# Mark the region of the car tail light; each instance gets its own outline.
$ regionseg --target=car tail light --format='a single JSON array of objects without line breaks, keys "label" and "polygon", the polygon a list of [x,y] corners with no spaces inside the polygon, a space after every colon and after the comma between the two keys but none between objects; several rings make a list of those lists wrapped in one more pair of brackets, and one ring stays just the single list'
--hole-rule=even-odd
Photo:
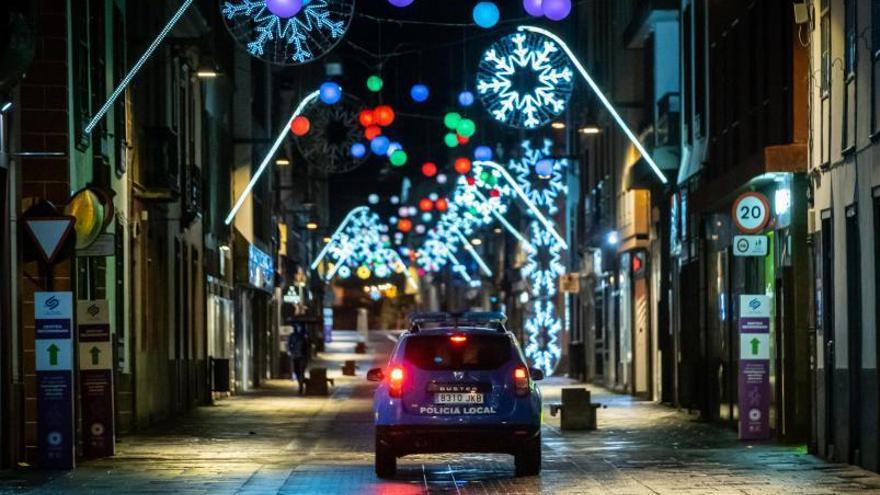
[{"label": "car tail light", "polygon": [[467,337],[463,335],[454,335],[450,337],[450,341],[455,344],[462,344],[466,342],[467,341]]},{"label": "car tail light", "polygon": [[529,381],[528,372],[525,367],[520,366],[515,368],[513,373],[514,377],[514,386],[515,392],[517,396],[527,396],[529,393]]},{"label": "car tail light", "polygon": [[403,368],[398,366],[391,369],[389,373],[389,396],[397,398],[401,397],[405,380],[405,373]]}]

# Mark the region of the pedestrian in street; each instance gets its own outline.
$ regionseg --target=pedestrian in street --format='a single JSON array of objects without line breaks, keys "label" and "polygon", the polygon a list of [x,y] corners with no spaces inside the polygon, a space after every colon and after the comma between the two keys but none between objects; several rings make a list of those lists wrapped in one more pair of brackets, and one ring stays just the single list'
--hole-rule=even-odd
[{"label": "pedestrian in street", "polygon": [[297,381],[299,389],[299,395],[303,394],[305,383],[305,372],[309,361],[310,353],[308,334],[305,327],[302,323],[295,323],[292,332],[288,338],[288,352],[291,364],[291,379]]}]

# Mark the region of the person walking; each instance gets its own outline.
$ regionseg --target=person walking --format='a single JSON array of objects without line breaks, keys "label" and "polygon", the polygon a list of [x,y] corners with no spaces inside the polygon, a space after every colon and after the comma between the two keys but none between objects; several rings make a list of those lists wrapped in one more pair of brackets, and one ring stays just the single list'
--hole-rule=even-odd
[{"label": "person walking", "polygon": [[291,379],[297,381],[299,389],[299,395],[303,394],[305,383],[305,372],[309,361],[310,353],[308,334],[305,327],[306,326],[298,322],[293,324],[293,330],[288,339],[288,353],[291,363]]}]

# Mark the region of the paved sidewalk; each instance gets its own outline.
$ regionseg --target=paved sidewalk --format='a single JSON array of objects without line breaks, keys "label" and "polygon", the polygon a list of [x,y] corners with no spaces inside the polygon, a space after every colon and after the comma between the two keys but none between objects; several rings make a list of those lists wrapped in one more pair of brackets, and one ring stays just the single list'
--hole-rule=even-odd
[{"label": "paved sidewalk", "polygon": [[[592,387],[595,401],[608,405],[600,411],[598,432],[560,432],[558,419],[545,415],[543,474],[539,477],[514,479],[511,457],[502,455],[437,455],[402,458],[398,475],[393,481],[378,480],[373,473],[372,384],[363,380],[368,367],[382,364],[393,343],[391,334],[373,332],[369,355],[353,355],[354,334],[336,332],[337,340],[322,357],[338,384],[330,398],[298,397],[291,381],[272,381],[261,391],[224,400],[142,434],[122,438],[115,458],[84,463],[74,472],[49,474],[38,471],[19,471],[0,475],[0,493],[84,493],[265,494],[407,494],[414,493],[507,494],[794,494],[880,493],[880,476],[854,467],[824,463],[798,447],[739,443],[733,431],[694,421],[690,416],[661,405],[637,401]],[[542,384],[546,402],[554,401],[568,380],[551,379]],[[344,359],[360,359],[359,377],[341,377],[339,369]]]}]

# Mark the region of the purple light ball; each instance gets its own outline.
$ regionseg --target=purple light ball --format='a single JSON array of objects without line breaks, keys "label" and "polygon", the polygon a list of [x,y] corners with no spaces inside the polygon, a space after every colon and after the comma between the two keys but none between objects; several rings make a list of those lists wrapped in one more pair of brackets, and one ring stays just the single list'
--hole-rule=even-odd
[{"label": "purple light ball", "polygon": [[542,0],[542,9],[545,16],[549,19],[555,21],[559,21],[565,19],[571,11],[572,7],[571,0]]},{"label": "purple light ball", "polygon": [[524,9],[530,16],[537,17],[543,17],[544,13],[542,6],[542,0],[523,0],[523,5]]},{"label": "purple light ball", "polygon": [[303,0],[265,0],[266,8],[274,15],[280,18],[289,18],[298,14],[301,10],[303,6]]},{"label": "purple light ball", "polygon": [[413,0],[388,0],[390,4],[396,7],[400,7],[400,8],[409,6],[410,5],[415,1]]}]

